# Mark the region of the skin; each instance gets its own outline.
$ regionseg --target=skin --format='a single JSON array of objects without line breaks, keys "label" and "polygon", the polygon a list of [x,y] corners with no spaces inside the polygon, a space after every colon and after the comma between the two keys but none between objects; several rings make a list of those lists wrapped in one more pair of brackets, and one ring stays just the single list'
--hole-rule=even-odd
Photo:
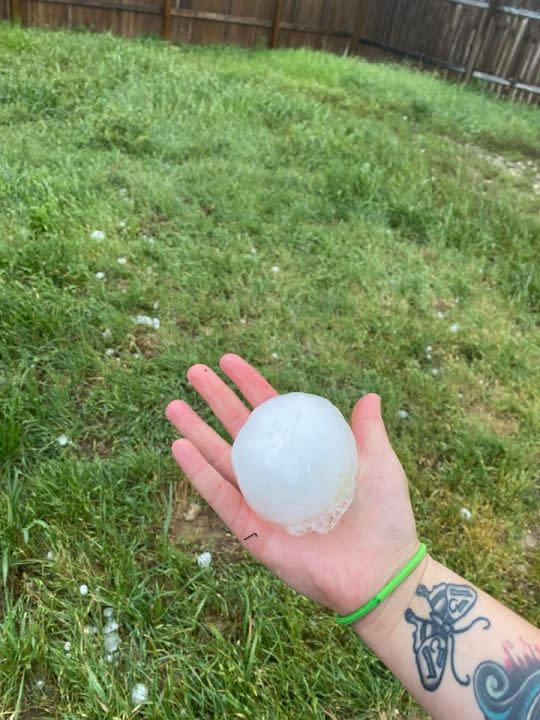
[{"label": "skin", "polygon": [[[263,520],[248,507],[237,487],[230,460],[231,446],[203,421],[187,403],[181,400],[170,402],[165,415],[183,437],[172,444],[174,458],[197,490],[240,540],[256,531],[257,537],[243,543],[248,550],[282,580],[307,597],[341,614],[352,612],[375,594],[382,585],[413,555],[419,544],[404,471],[389,442],[381,415],[381,401],[377,394],[367,394],[358,401],[352,413],[352,426],[360,456],[357,493],[351,506],[333,531],[324,535],[311,533],[298,538]],[[192,386],[207,403],[233,440],[249,416],[251,408],[276,395],[277,391],[251,366],[238,355],[226,354],[220,360],[220,369],[236,385],[247,406],[213,370],[201,363],[190,368],[187,377]]]},{"label": "skin", "polygon": [[[231,464],[231,447],[183,401],[177,400],[167,406],[166,416],[184,437],[172,444],[174,458],[194,486],[256,559],[300,593],[340,614],[349,614],[373,597],[414,554],[419,546],[405,473],[389,442],[382,419],[380,397],[369,393],[355,404],[351,422],[359,454],[359,471],[355,500],[334,529],[325,535],[310,533],[298,538],[261,519],[247,506],[238,490]],[[508,691],[511,697],[512,720],[529,720],[533,702],[540,708],[540,632],[506,607],[427,555],[389,597],[361,620],[351,626],[435,720],[495,720],[501,716],[498,686],[493,680],[493,672],[508,674]],[[257,371],[236,354],[223,355],[219,368],[235,384],[248,406],[207,365],[194,365],[188,372],[188,380],[213,411],[233,439],[248,418],[252,409],[277,393]],[[446,611],[443,602],[431,608],[425,593],[439,593],[449,591]],[[508,651],[509,646],[519,659],[511,662]],[[422,644],[428,634],[428,647]]]}]

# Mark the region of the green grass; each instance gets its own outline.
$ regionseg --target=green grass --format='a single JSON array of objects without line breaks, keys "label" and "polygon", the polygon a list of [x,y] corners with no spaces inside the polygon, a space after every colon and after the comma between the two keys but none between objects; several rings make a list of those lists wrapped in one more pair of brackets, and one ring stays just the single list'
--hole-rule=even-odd
[{"label": "green grass", "polygon": [[[141,714],[148,718],[383,718],[424,717],[374,657],[326,613],[293,594],[238,550],[218,526],[192,543],[179,533],[176,505],[190,499],[190,491],[168,454],[173,434],[162,417],[166,402],[184,396],[209,418],[185,380],[185,369],[198,360],[215,366],[221,353],[235,350],[262,369],[277,388],[322,393],[348,413],[361,392],[381,392],[388,429],[409,476],[420,533],[434,555],[538,624],[539,553],[521,548],[522,533],[538,524],[539,346],[538,342],[540,197],[533,189],[540,144],[539,112],[406,69],[303,51],[243,51],[231,48],[172,47],[156,41],[127,41],[105,35],[20,30],[0,25],[0,451],[2,474],[0,501],[1,604],[0,615],[0,711],[15,718],[130,718],[130,692],[136,681],[148,684],[151,702]],[[102,647],[103,608],[114,607],[122,641],[117,663],[107,664]],[[514,175],[490,159],[494,155],[533,163]],[[215,548],[213,568],[200,572],[194,557],[207,547]],[[159,331],[135,326],[132,318],[139,313],[160,317]],[[62,449],[55,439],[64,432],[72,442]],[[463,505],[473,512],[468,524],[458,514]],[[96,228],[107,233],[102,243],[89,237]],[[99,626],[95,637],[84,633],[87,624]],[[408,421],[397,418],[400,407],[411,412]],[[83,581],[91,588],[87,597],[78,595]]]}]

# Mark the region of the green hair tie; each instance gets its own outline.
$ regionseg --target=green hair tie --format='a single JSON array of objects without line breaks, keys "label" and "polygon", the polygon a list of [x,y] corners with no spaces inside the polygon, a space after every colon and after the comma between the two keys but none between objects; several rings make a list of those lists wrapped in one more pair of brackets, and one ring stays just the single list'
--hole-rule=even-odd
[{"label": "green hair tie", "polygon": [[407,563],[402,569],[398,571],[384,587],[370,600],[357,610],[347,616],[336,615],[336,622],[341,625],[348,625],[358,620],[363,617],[371,611],[394,591],[413,571],[421,562],[425,556],[427,551],[425,544],[421,543],[416,553]]}]

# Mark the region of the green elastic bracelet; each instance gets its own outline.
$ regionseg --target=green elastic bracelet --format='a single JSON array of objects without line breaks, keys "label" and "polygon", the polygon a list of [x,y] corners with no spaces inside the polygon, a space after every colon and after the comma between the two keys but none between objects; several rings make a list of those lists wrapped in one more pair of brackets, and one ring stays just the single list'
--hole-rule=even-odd
[{"label": "green elastic bracelet", "polygon": [[350,614],[342,616],[336,615],[336,622],[341,625],[348,625],[358,620],[363,617],[371,611],[394,591],[413,571],[420,563],[425,556],[427,551],[425,544],[421,544],[415,554],[401,570],[370,600],[357,610]]}]

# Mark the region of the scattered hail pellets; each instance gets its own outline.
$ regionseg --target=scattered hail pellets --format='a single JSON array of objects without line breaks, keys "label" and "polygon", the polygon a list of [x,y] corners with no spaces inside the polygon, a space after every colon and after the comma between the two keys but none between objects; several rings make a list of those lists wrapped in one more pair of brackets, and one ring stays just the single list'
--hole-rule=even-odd
[{"label": "scattered hail pellets", "polygon": [[48,551],[46,557],[48,561],[53,561],[54,559],[54,555],[52,551]]},{"label": "scattered hail pellets", "polygon": [[104,609],[103,612],[104,617],[108,618],[109,619],[113,617],[114,615],[114,610],[112,607],[108,607]]},{"label": "scattered hail pellets", "polygon": [[122,265],[126,265],[127,263],[127,258],[123,257],[119,257],[118,259],[117,257],[117,263]]},{"label": "scattered hail pellets", "polygon": [[160,322],[158,318],[152,318],[146,315],[137,315],[134,320],[135,324],[151,327],[156,330],[160,328]]},{"label": "scattered hail pellets", "polygon": [[300,535],[313,530],[324,534],[334,527],[352,502],[358,466],[357,448],[353,433],[340,411],[325,398],[307,393],[294,392],[269,399],[257,407],[239,432],[232,449],[232,463],[241,490],[246,501],[253,510],[267,520],[283,527],[291,534]]},{"label": "scattered hail pellets", "polygon": [[438,376],[440,374],[440,370],[437,368],[432,368],[431,373],[434,377]]},{"label": "scattered hail pellets", "polygon": [[97,626],[93,625],[86,625],[84,628],[84,632],[86,635],[93,636],[97,634],[98,630]]},{"label": "scattered hail pellets", "polygon": [[85,584],[81,584],[79,588],[80,595],[84,596],[88,594],[89,590],[88,586]]},{"label": "scattered hail pellets", "polygon": [[457,323],[452,323],[449,327],[450,332],[455,333],[457,333],[459,329],[459,324]]},{"label": "scattered hail pellets", "polygon": [[398,415],[399,419],[408,419],[409,417],[409,413],[407,410],[403,409],[399,409],[398,411]]},{"label": "scattered hail pellets", "polygon": [[69,442],[69,438],[64,434],[63,434],[59,436],[58,435],[57,440],[58,444],[62,447],[65,447]]},{"label": "scattered hail pellets", "polygon": [[99,271],[95,273],[95,277],[99,280],[104,279],[105,277],[105,273],[101,271]]},{"label": "scattered hail pellets", "polygon": [[98,241],[101,241],[105,239],[105,234],[103,231],[99,230],[93,230],[91,234],[91,239]]},{"label": "scattered hail pellets", "polygon": [[272,352],[271,357],[275,360],[279,359],[279,355],[275,352]]},{"label": "scattered hail pellets", "polygon": [[105,354],[107,357],[111,357],[115,355],[115,349],[113,348],[108,348],[105,350]]},{"label": "scattered hail pellets", "polygon": [[133,689],[131,696],[131,698],[133,705],[137,705],[142,704],[147,702],[148,696],[148,690],[146,686],[141,683],[137,683]]},{"label": "scattered hail pellets", "polygon": [[472,515],[471,511],[467,508],[464,507],[460,509],[460,514],[463,519],[467,521],[471,519]]},{"label": "scattered hail pellets", "polygon": [[110,619],[105,626],[103,630],[104,636],[104,649],[106,653],[114,653],[118,650],[120,643],[120,638],[117,631],[118,631],[119,625],[112,619]]},{"label": "scattered hail pellets", "polygon": [[71,643],[68,641],[66,641],[63,646],[66,653],[69,653],[71,649]]},{"label": "scattered hail pellets", "polygon": [[44,680],[40,679],[35,681],[35,686],[38,690],[42,690],[44,688],[45,684]]},{"label": "scattered hail pellets", "polygon": [[279,273],[280,269],[280,267],[276,265],[274,265],[273,267],[272,265],[271,271],[274,273]]},{"label": "scattered hail pellets", "polygon": [[210,552],[206,551],[197,556],[197,563],[200,568],[208,568],[211,564],[212,560],[212,556]]},{"label": "scattered hail pellets", "polygon": [[111,339],[112,335],[112,333],[110,329],[108,328],[102,332],[102,337],[106,340]]}]

